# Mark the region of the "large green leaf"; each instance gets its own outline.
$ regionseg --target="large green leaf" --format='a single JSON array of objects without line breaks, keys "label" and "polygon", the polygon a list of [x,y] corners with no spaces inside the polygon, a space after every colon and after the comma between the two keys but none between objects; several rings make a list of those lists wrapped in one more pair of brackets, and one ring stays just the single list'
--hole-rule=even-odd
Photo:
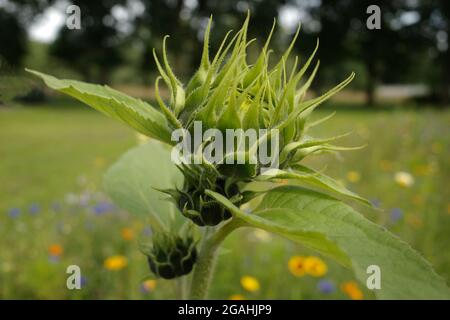
[{"label": "large green leaf", "polygon": [[153,228],[167,228],[174,225],[174,220],[183,220],[182,215],[168,199],[167,195],[154,189],[168,189],[177,187],[182,188],[183,177],[180,171],[171,160],[171,154],[169,146],[155,140],[151,140],[143,145],[132,149],[126,153],[114,164],[109,168],[104,177],[104,187],[106,191],[119,206],[137,215],[148,217]]},{"label": "large green leaf", "polygon": [[96,85],[73,80],[58,79],[50,75],[31,70],[27,71],[41,78],[48,87],[71,96],[97,110],[117,120],[124,122],[142,134],[152,137],[167,143],[171,144],[171,130],[166,119],[163,114],[144,101],[129,96],[107,86]]},{"label": "large green leaf", "polygon": [[367,267],[371,265],[378,265],[381,270],[381,289],[373,291],[378,299],[450,299],[450,292],[444,281],[433,270],[430,264],[407,244],[390,233],[382,227],[371,222],[345,204],[333,198],[323,194],[296,186],[284,186],[268,191],[253,213],[246,213],[240,210],[219,194],[208,191],[210,195],[220,201],[238,217],[252,226],[276,233],[330,256],[354,270],[357,279],[365,284],[368,277],[366,273]]}]

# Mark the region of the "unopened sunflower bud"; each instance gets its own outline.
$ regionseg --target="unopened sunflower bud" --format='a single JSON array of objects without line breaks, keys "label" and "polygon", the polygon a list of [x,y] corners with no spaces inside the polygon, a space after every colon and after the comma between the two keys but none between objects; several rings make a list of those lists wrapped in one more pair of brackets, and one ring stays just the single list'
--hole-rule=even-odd
[{"label": "unopened sunflower bud", "polygon": [[183,238],[177,235],[174,235],[165,233],[163,234],[157,234],[154,236],[152,248],[147,254],[148,262],[150,269],[155,275],[165,279],[171,279],[185,275],[191,272],[196,261],[197,257],[196,243],[192,237]]}]

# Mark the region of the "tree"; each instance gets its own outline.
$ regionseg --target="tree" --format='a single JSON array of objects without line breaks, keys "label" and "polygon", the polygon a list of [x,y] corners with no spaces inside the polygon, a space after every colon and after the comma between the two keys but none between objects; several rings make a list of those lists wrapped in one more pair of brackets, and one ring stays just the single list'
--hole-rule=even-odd
[{"label": "tree", "polygon": [[[404,0],[386,1],[360,0],[323,0],[319,6],[313,6],[309,8],[311,16],[320,23],[320,29],[316,34],[321,40],[320,58],[323,68],[334,68],[349,60],[358,61],[363,64],[365,72],[365,88],[367,105],[375,105],[375,88],[381,82],[402,81],[426,47],[428,43],[421,31],[419,19],[406,18],[407,15],[418,15],[422,8],[413,2]],[[377,5],[380,9],[380,29],[369,29],[365,23],[370,16],[366,9],[372,5]]]},{"label": "tree", "polygon": [[81,73],[90,81],[95,81],[105,83],[109,82],[110,75],[113,69],[121,63],[122,59],[120,48],[121,40],[120,33],[117,27],[117,22],[112,13],[112,8],[117,5],[125,4],[125,0],[121,1],[108,0],[102,1],[78,0],[72,3],[79,6],[81,11],[81,29],[74,29],[62,28],[59,33],[57,40],[51,45],[50,54],[64,61]]}]

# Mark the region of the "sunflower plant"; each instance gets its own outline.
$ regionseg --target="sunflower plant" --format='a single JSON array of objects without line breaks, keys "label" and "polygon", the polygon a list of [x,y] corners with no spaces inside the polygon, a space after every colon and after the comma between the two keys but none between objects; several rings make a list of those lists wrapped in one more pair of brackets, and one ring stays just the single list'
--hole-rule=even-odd
[{"label": "sunflower plant", "polygon": [[[445,283],[433,270],[429,263],[408,245],[381,227],[368,220],[346,203],[359,202],[371,206],[368,201],[347,189],[321,171],[316,171],[302,164],[304,159],[318,154],[350,149],[333,144],[338,137],[316,138],[309,135],[309,129],[325,121],[328,117],[314,122],[310,122],[310,115],[316,107],[350,83],[355,75],[351,73],[346,79],[323,95],[307,99],[306,94],[319,67],[319,62],[313,63],[318,44],[311,55],[301,64],[298,58],[290,59],[292,49],[299,33],[299,28],[289,46],[277,61],[269,61],[272,53],[269,47],[275,23],[255,62],[249,65],[246,52],[253,40],[247,40],[248,15],[240,30],[234,34],[227,33],[215,55],[210,55],[209,38],[212,22],[211,18],[206,29],[200,67],[185,85],[176,77],[168,61],[165,36],[161,58],[154,50],[154,56],[160,75],[155,82],[156,103],[153,105],[126,95],[109,87],[85,83],[73,80],[62,80],[36,71],[28,70],[43,80],[51,88],[71,96],[99,111],[130,126],[140,133],[151,138],[148,142],[127,152],[107,172],[104,179],[104,187],[116,203],[129,211],[146,218],[152,230],[151,241],[141,247],[147,258],[150,270],[157,278],[189,280],[189,298],[205,299],[210,284],[218,250],[223,240],[236,229],[244,227],[258,228],[277,234],[334,259],[344,266],[352,269],[357,279],[365,285],[368,276],[365,272],[370,265],[378,265],[382,273],[381,288],[374,291],[376,298],[449,298],[449,291]],[[220,161],[211,162],[195,149],[191,157],[201,161],[173,162],[173,133],[177,130],[190,133],[199,121],[205,129],[229,130],[266,129],[265,133],[252,144],[246,145],[238,151],[224,153]],[[272,142],[276,137],[277,147],[271,149],[279,166],[267,170],[258,160],[252,161],[264,142]],[[159,89],[162,81],[169,90],[170,99],[162,99]],[[200,147],[206,148],[214,139],[203,141]],[[240,157],[244,160],[238,163],[226,160]],[[288,67],[288,58],[294,62]]]}]

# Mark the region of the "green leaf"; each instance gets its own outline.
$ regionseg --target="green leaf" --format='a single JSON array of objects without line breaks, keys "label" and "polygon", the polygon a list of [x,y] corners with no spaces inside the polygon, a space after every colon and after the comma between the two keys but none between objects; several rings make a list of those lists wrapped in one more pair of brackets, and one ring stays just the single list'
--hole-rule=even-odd
[{"label": "green leaf", "polygon": [[170,146],[151,139],[147,144],[132,149],[126,153],[113,165],[109,168],[104,177],[103,183],[106,191],[114,201],[121,207],[134,214],[149,218],[152,227],[166,230],[169,225],[173,226],[175,221],[176,223],[184,221],[182,215],[171,202],[167,200],[167,195],[155,189],[162,189],[181,188],[183,183],[183,177],[180,171],[171,160]]},{"label": "green leaf", "polygon": [[366,205],[371,206],[371,202],[349,190],[339,183],[330,177],[312,169],[300,165],[296,165],[292,168],[296,170],[291,171],[287,171],[275,169],[268,170],[257,178],[260,180],[285,179],[290,179],[298,181],[307,185],[310,185],[318,187],[324,190],[333,192],[339,195],[347,197],[351,199],[356,200]]},{"label": "green leaf", "polygon": [[284,186],[272,190],[267,193],[252,214],[246,213],[237,208],[221,195],[210,191],[207,192],[232,211],[233,215],[243,220],[252,226],[276,233],[294,241],[316,250],[335,259],[341,263],[352,268],[357,279],[365,285],[369,276],[366,272],[368,266],[373,265],[379,266],[381,270],[381,289],[373,291],[378,299],[450,299],[450,292],[443,279],[436,274],[429,263],[407,244],[380,226],[373,223],[345,204],[329,196],[295,186]]},{"label": "green leaf", "polygon": [[107,86],[96,85],[73,80],[62,80],[46,74],[31,70],[27,71],[41,78],[48,87],[71,96],[97,110],[117,120],[122,121],[141,133],[167,143],[172,144],[171,137],[171,130],[166,119],[163,114],[144,101],[129,96]]}]

